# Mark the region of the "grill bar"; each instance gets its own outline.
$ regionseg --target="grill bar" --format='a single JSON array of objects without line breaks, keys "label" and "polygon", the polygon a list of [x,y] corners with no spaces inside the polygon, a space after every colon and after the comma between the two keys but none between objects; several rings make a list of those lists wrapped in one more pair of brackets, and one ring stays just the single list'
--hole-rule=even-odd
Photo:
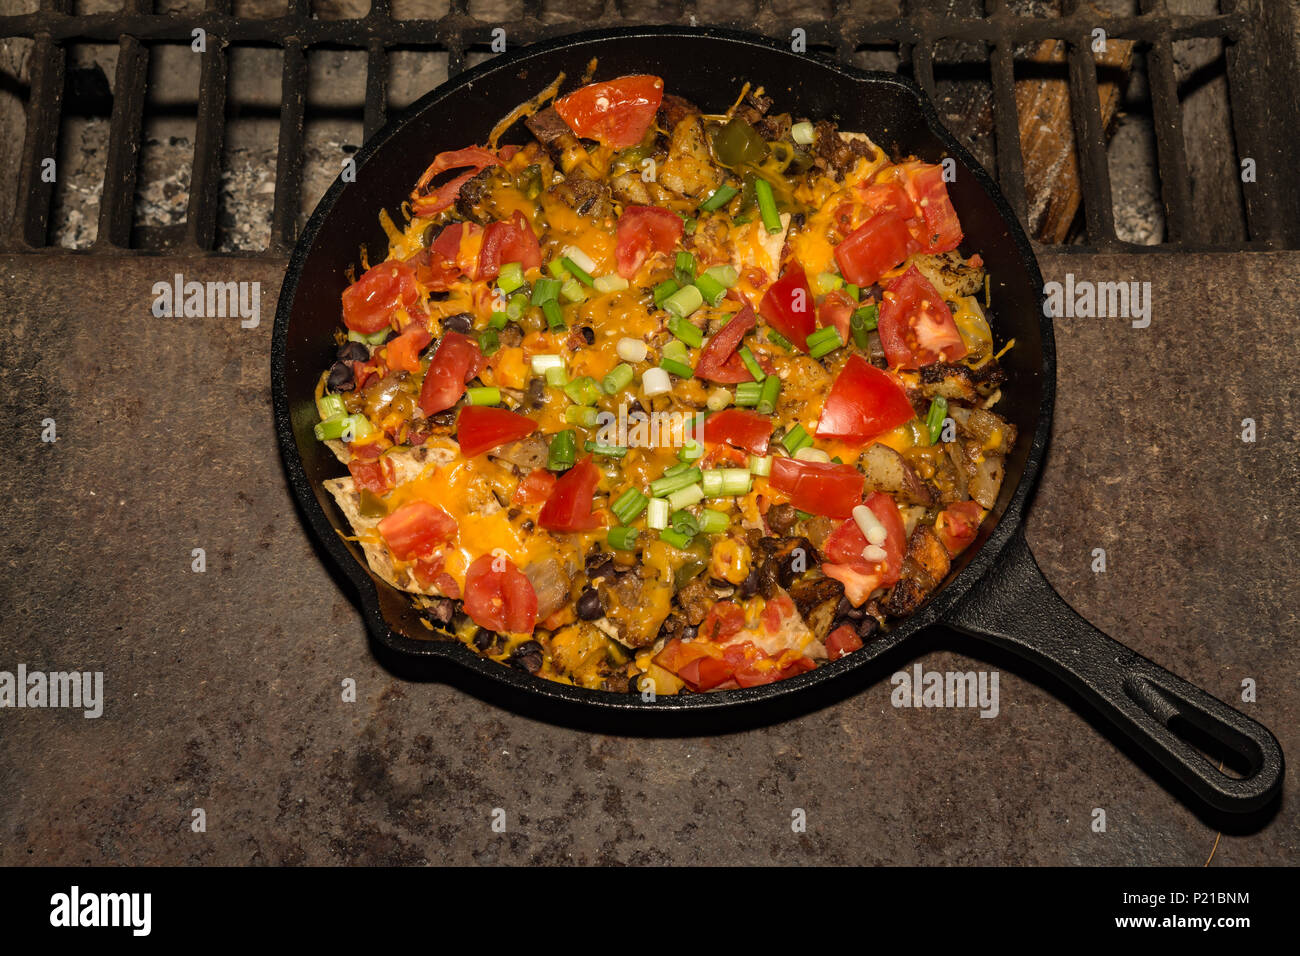
[{"label": "grill bar", "polygon": [[[712,22],[788,40],[795,28],[805,31],[809,48],[853,60],[861,52],[893,45],[919,85],[932,99],[936,94],[935,48],[950,39],[984,44],[989,60],[996,172],[1012,208],[1024,218],[1028,195],[1016,100],[1016,52],[1050,39],[1064,40],[1087,244],[1068,248],[1139,251],[1150,249],[1117,239],[1105,132],[1098,100],[1098,73],[1090,46],[1092,28],[1102,23],[1109,39],[1130,40],[1146,51],[1167,241],[1156,249],[1213,248],[1214,241],[1194,214],[1173,44],[1204,37],[1223,41],[1237,152],[1258,160],[1260,186],[1241,189],[1249,239],[1229,247],[1246,249],[1300,244],[1300,192],[1289,186],[1296,165],[1283,138],[1298,126],[1289,86],[1295,51],[1280,58],[1278,37],[1286,33],[1271,0],[1223,0],[1221,12],[1202,16],[1169,13],[1167,0],[1140,0],[1136,15],[1102,19],[1080,0],[1066,0],[1060,18],[1018,15],[1002,0],[985,0],[982,18],[924,8],[898,17],[871,18],[849,0],[832,0],[831,16],[817,19],[780,13],[770,0],[761,0],[753,17]],[[364,51],[366,70],[361,129],[368,138],[388,121],[390,51],[397,48],[446,53],[449,78],[464,71],[471,51],[489,50],[495,28],[506,27],[510,47],[591,27],[636,27],[639,10],[631,0],[604,0],[600,13],[579,23],[546,23],[544,0],[523,0],[522,17],[502,24],[471,15],[468,0],[450,0],[446,14],[435,19],[393,19],[392,0],[373,0],[364,18],[347,20],[315,19],[310,0],[291,0],[287,14],[266,20],[234,16],[231,0],[206,0],[204,12],[191,16],[153,14],[150,0],[130,0],[120,12],[78,16],[70,12],[72,0],[42,0],[39,13],[0,17],[0,37],[29,37],[35,41],[16,212],[8,233],[9,247],[32,250],[46,246],[53,187],[40,181],[40,162],[57,148],[67,48],[72,43],[114,42],[120,47],[96,252],[130,250],[150,43],[189,42],[196,26],[206,30],[208,46],[202,56],[185,245],[192,252],[211,253],[216,247],[229,76],[229,47],[249,45],[280,49],[283,61],[269,255],[284,255],[293,245],[302,204],[309,51],[317,47]],[[676,22],[703,22],[700,0],[678,0]],[[1276,104],[1261,103],[1266,78]],[[1283,68],[1268,73],[1259,64],[1261,57]]]}]

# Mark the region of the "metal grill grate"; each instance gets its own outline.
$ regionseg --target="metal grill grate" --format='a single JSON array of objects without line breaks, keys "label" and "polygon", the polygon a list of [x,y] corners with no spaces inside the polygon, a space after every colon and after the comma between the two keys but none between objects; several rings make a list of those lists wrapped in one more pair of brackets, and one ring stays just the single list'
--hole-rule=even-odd
[{"label": "metal grill grate", "polygon": [[[1288,11],[1271,0],[1223,0],[1211,14],[1171,14],[1167,0],[1139,0],[1133,14],[1100,20],[1111,38],[1135,41],[1145,53],[1165,242],[1138,247],[1117,237],[1105,123],[1098,105],[1098,73],[1090,46],[1099,19],[1096,9],[1064,0],[1058,17],[1024,15],[1007,0],[985,0],[979,15],[957,16],[940,3],[912,2],[901,15],[881,15],[869,5],[834,0],[821,18],[795,14],[777,0],[757,0],[756,15],[737,22],[734,3],[717,5],[729,15],[710,16],[709,0],[681,0],[656,14],[659,21],[709,23],[789,38],[795,28],[805,31],[808,46],[861,66],[877,63],[882,51],[908,70],[933,99],[940,94],[936,50],[954,39],[983,49],[990,79],[994,170],[1014,209],[1026,216],[1027,185],[1016,99],[1017,59],[1026,44],[1052,39],[1065,41],[1070,108],[1084,225],[1074,248],[1092,250],[1300,247],[1300,191],[1293,189],[1295,163],[1285,142],[1296,127],[1295,62]],[[3,244],[13,251],[49,251],[54,187],[42,174],[43,162],[56,152],[63,119],[68,48],[78,43],[116,44],[117,57],[96,238],[89,251],[96,254],[152,251],[138,237],[135,203],[152,45],[190,44],[195,27],[206,31],[194,116],[193,151],[183,233],[169,248],[196,256],[217,253],[222,151],[227,127],[231,50],[246,47],[272,48],[283,58],[268,256],[284,256],[294,241],[303,207],[304,125],[308,107],[308,52],[323,48],[362,51],[366,58],[362,129],[367,138],[387,121],[394,49],[444,53],[448,77],[465,70],[475,51],[488,52],[494,28],[505,26],[513,45],[589,28],[645,24],[644,5],[628,0],[599,0],[596,16],[556,23],[540,0],[523,0],[522,16],[492,19],[471,13],[470,0],[451,0],[445,13],[434,19],[397,19],[389,0],[371,0],[369,12],[360,18],[327,19],[314,15],[309,0],[289,0],[285,15],[268,18],[232,15],[231,0],[205,0],[203,11],[187,16],[154,14],[152,0],[127,0],[117,12],[75,15],[70,0],[40,0],[39,12],[0,17],[0,37],[32,40],[25,103],[26,120],[12,221]],[[1235,154],[1253,161],[1258,181],[1241,191],[1243,236],[1217,237],[1194,203],[1173,45],[1202,37],[1223,42]]]}]

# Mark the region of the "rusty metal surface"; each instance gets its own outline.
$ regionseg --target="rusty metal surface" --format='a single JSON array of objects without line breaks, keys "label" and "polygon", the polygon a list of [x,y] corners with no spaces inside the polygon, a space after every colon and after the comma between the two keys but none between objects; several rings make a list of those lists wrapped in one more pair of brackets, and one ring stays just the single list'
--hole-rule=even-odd
[{"label": "rusty metal surface", "polygon": [[[357,613],[306,540],[283,482],[271,428],[267,354],[281,264],[270,261],[31,256],[0,259],[5,430],[2,669],[103,670],[107,704],[98,720],[64,710],[0,710],[0,863],[776,863],[1203,864],[1222,821],[1196,815],[1148,773],[1147,766],[1026,668],[945,632],[916,649],[925,670],[998,670],[1000,715],[982,720],[975,709],[894,709],[889,675],[913,659],[891,660],[871,686],[833,707],[780,724],[714,738],[628,739],[543,724],[491,706],[449,685],[399,681],[373,661]],[[1300,743],[1300,657],[1294,637],[1300,574],[1291,515],[1299,482],[1294,351],[1282,330],[1300,291],[1300,255],[1044,257],[1047,279],[1150,280],[1155,301],[1150,329],[1134,329],[1118,318],[1058,321],[1061,376],[1054,443],[1029,524],[1029,540],[1052,583],[1096,625],[1270,726],[1294,763]],[[245,331],[235,319],[159,319],[150,314],[151,286],[181,270],[187,278],[262,282],[262,324]],[[1294,862],[1300,849],[1300,813],[1290,792],[1273,817],[1223,835],[1213,865]],[[1258,682],[1258,703],[1239,703],[1242,679]],[[1107,549],[1107,573],[1090,571],[1094,547]],[[206,549],[207,572],[191,571],[192,548]],[[1245,417],[1257,421],[1257,442],[1239,440]],[[57,442],[40,441],[43,419],[56,420]],[[192,809],[206,811],[207,832],[191,831]],[[344,679],[356,680],[357,702],[340,700]],[[1106,810],[1107,832],[1092,831],[1094,808]],[[492,809],[505,810],[506,833],[492,831]],[[807,832],[791,831],[794,810],[806,811]]]}]

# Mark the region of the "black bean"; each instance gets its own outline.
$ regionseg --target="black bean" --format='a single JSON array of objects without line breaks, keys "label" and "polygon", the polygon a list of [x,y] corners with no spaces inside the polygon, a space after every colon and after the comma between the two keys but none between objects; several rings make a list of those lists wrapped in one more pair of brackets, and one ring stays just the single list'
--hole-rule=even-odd
[{"label": "black bean", "polygon": [[639,413],[644,414],[645,410],[639,400],[634,399],[632,403],[630,404],[628,413],[630,415]]},{"label": "black bean", "polygon": [[847,597],[842,597],[837,606],[836,613],[837,617],[841,617],[856,621],[863,617],[866,613],[864,609],[860,607],[854,607]]},{"label": "black bean", "polygon": [[613,571],[613,556],[606,552],[593,552],[585,558],[585,570],[589,578],[594,579],[598,577],[609,577]]},{"label": "black bean", "polygon": [[524,404],[529,408],[535,409],[541,407],[544,402],[544,380],[539,377],[534,377],[529,380],[525,391]]},{"label": "black bean", "polygon": [[544,660],[544,650],[538,642],[530,640],[516,647],[511,653],[509,659],[510,664],[531,674],[535,674],[540,670]]},{"label": "black bean", "polygon": [[760,584],[760,576],[757,567],[751,567],[751,569],[740,586],[739,593],[742,598],[749,598],[754,596],[758,591]]},{"label": "black bean", "polygon": [[680,636],[682,640],[694,640],[698,633],[698,626],[689,624],[682,629]]},{"label": "black bean", "polygon": [[429,301],[444,301],[450,298],[451,294],[449,290],[433,290],[428,293]]},{"label": "black bean", "polygon": [[875,634],[879,627],[879,623],[875,617],[864,613],[862,619],[857,622],[857,632],[860,638],[866,640]]},{"label": "black bean", "polygon": [[504,347],[517,347],[521,344],[524,337],[523,329],[518,323],[510,322],[501,331],[499,336],[500,344]]},{"label": "black bean", "polygon": [[481,652],[486,652],[496,643],[497,637],[496,633],[480,627],[475,633],[473,640],[475,648]]},{"label": "black bean", "polygon": [[352,361],[363,362],[369,359],[370,355],[370,351],[364,344],[354,341],[348,341],[339,348],[337,354],[337,358],[341,361]]},{"label": "black bean", "polygon": [[583,620],[596,620],[604,615],[604,609],[599,595],[595,588],[588,586],[581,593],[576,603],[576,615]]},{"label": "black bean", "polygon": [[352,391],[356,385],[352,365],[346,362],[339,361],[332,366],[328,377],[327,384],[328,389],[335,392],[346,391]]},{"label": "black bean", "polygon": [[469,313],[462,312],[442,319],[442,330],[456,332],[463,334],[469,334],[473,328],[472,317]]},{"label": "black bean", "polygon": [[584,326],[579,330],[586,344],[590,345],[594,343],[595,339],[594,329],[588,326]]}]

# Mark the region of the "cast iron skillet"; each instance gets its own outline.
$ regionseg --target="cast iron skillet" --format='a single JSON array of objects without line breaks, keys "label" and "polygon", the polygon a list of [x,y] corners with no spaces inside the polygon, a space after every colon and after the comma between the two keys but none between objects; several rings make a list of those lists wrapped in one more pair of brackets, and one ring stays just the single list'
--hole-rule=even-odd
[{"label": "cast iron skillet", "polygon": [[[811,55],[797,54],[761,38],[718,29],[639,28],[578,34],[491,60],[426,95],[403,122],[385,128],[359,151],[355,183],[335,182],[315,211],[292,256],[278,306],[273,338],[272,373],[275,424],[288,477],[312,533],[357,590],[369,633],[391,660],[442,658],[506,692],[490,696],[523,699],[546,698],[559,709],[578,708],[599,720],[636,712],[653,722],[693,716],[694,732],[708,732],[725,712],[815,696],[934,623],[944,623],[1037,662],[1078,692],[1203,800],[1221,810],[1243,812],[1263,806],[1280,788],[1284,763],[1277,741],[1263,726],[1106,636],[1073,612],[1045,580],[1026,545],[1021,520],[1044,457],[1054,403],[1055,357],[1052,323],[1042,309],[1042,278],[1027,238],[991,179],[942,127],[931,105],[912,84],[892,74],[864,73]],[[388,247],[377,216],[382,207],[394,215],[435,152],[484,142],[495,121],[564,71],[571,90],[593,56],[599,58],[598,79],[636,72],[665,76],[669,90],[714,111],[724,111],[744,80],[764,85],[782,111],[836,120],[843,129],[864,131],[886,149],[935,161],[951,155],[958,165],[950,191],[966,232],[965,248],[981,253],[992,277],[993,327],[1000,342],[1014,337],[1017,345],[1002,359],[1009,378],[998,410],[1019,428],[1020,439],[1008,462],[1000,499],[976,540],[929,603],[855,653],[790,680],[747,689],[644,700],[640,695],[595,691],[554,683],[479,657],[456,640],[429,633],[405,595],[370,575],[360,549],[339,536],[349,527],[321,483],[341,472],[329,450],[313,439],[313,390],[321,370],[331,364],[345,270],[357,262],[360,243],[379,254]],[[1240,757],[1244,777],[1226,776],[1187,740],[1213,741]],[[520,127],[503,141],[525,139]]]}]

